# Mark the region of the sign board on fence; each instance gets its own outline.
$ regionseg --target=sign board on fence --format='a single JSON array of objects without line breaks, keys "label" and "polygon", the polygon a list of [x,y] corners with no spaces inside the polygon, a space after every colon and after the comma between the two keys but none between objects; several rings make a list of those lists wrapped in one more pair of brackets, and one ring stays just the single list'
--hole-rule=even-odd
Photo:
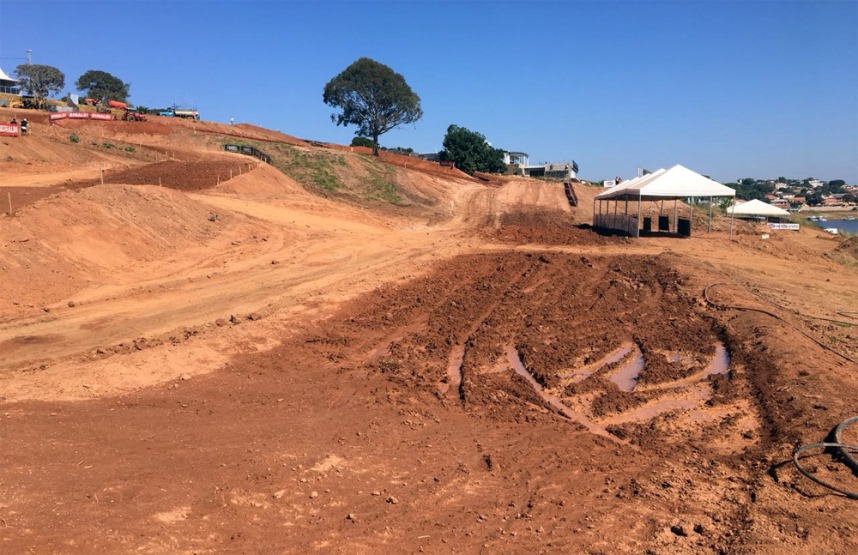
[{"label": "sign board on fence", "polygon": [[768,227],[773,230],[800,230],[800,224],[790,223],[768,223]]},{"label": "sign board on fence", "polygon": [[0,123],[0,135],[7,136],[19,136],[19,126],[16,122],[15,124],[9,123]]},{"label": "sign board on fence", "polygon": [[610,188],[616,186],[616,181],[614,180],[606,180],[603,182],[603,186],[606,188]]},{"label": "sign board on fence", "polygon": [[64,119],[82,119],[105,120],[112,120],[114,116],[110,113],[102,113],[80,112],[65,112],[63,113],[54,113],[50,114],[50,120],[52,121]]}]

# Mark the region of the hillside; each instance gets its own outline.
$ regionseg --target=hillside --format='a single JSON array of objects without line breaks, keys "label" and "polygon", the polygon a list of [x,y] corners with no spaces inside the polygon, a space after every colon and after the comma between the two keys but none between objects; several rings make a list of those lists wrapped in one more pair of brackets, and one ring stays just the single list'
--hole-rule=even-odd
[{"label": "hillside", "polygon": [[[477,178],[410,157],[308,141],[259,127],[153,118],[148,123],[68,121],[53,127],[34,117],[32,137],[0,139],[0,201],[13,205],[0,216],[0,464],[0,537],[8,552],[341,552],[794,553],[849,552],[857,545],[853,503],[803,478],[788,461],[795,446],[820,440],[854,412],[858,390],[858,275],[855,242],[811,229],[770,233],[757,224],[716,219],[711,234],[696,216],[693,237],[624,238],[590,229],[596,187],[575,183],[578,206],[569,206],[561,183],[514,177]],[[816,454],[808,463],[818,478],[857,490],[855,476],[833,456]],[[222,150],[225,143],[253,146],[272,157],[272,164]]]}]

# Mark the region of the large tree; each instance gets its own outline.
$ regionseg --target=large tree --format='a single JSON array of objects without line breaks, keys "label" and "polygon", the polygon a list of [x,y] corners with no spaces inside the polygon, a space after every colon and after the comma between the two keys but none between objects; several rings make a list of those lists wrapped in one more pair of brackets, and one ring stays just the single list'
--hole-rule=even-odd
[{"label": "large tree", "polygon": [[444,149],[441,153],[442,159],[455,162],[456,167],[467,173],[472,174],[476,171],[491,173],[503,172],[506,168],[503,159],[503,150],[494,148],[487,142],[485,137],[481,134],[456,125],[450,125],[444,138],[443,143]]},{"label": "large tree", "polygon": [[339,126],[357,125],[358,129],[355,134],[359,136],[370,137],[373,142],[373,154],[378,156],[378,137],[402,124],[412,123],[420,120],[423,114],[420,104],[420,97],[412,91],[402,75],[395,72],[388,66],[365,57],[357,60],[328,82],[324,87],[323,98],[324,103],[332,107],[341,109],[343,113],[331,115],[331,119]]},{"label": "large tree", "polygon": [[65,76],[63,72],[52,66],[36,64],[21,64],[16,68],[15,72],[17,76],[21,81],[23,89],[29,94],[36,96],[39,100],[43,100],[51,92],[60,92],[65,85]]},{"label": "large tree", "polygon": [[98,70],[89,70],[79,77],[75,85],[78,90],[83,92],[89,97],[100,99],[105,98],[125,102],[129,96],[130,83],[125,83],[121,80],[110,73]]}]

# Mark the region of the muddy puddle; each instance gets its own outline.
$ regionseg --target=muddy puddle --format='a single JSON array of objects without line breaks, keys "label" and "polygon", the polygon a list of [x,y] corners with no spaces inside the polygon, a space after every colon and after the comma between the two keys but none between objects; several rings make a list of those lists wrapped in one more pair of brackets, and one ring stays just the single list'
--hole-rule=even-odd
[{"label": "muddy puddle", "polygon": [[456,345],[451,351],[446,371],[447,381],[446,387],[442,387],[443,392],[447,392],[451,390],[457,391],[461,385],[462,379],[462,367],[465,349],[464,345]]},{"label": "muddy puddle", "polygon": [[701,383],[687,389],[681,396],[661,399],[626,412],[602,420],[601,424],[606,426],[620,424],[628,422],[645,421],[655,418],[663,414],[677,410],[694,408],[702,404],[711,397],[711,389],[707,384]]},{"label": "muddy puddle", "polygon": [[[633,356],[627,361],[625,365],[611,375],[608,379],[619,387],[620,391],[629,392],[633,391],[638,381],[639,376],[645,366],[643,355],[639,348],[635,344]],[[631,349],[630,347],[627,354]]]},{"label": "muddy puddle", "polygon": [[514,346],[507,346],[506,349],[507,358],[510,366],[516,373],[526,379],[540,397],[560,414],[568,419],[584,426],[589,432],[609,438],[614,441],[619,441],[617,438],[608,433],[605,428],[596,424],[583,415],[574,411],[562,403],[559,397],[545,392],[542,386],[525,367],[521,360],[518,352]]},{"label": "muddy puddle", "polygon": [[730,356],[725,346],[720,342],[716,344],[716,352],[711,362],[704,372],[702,378],[706,378],[713,375],[728,374],[730,361]]},{"label": "muddy puddle", "polygon": [[632,349],[632,345],[623,345],[610,353],[604,358],[568,373],[561,374],[559,378],[567,379],[571,378],[574,384],[584,380],[598,370],[608,365],[613,364],[621,360],[629,354]]}]

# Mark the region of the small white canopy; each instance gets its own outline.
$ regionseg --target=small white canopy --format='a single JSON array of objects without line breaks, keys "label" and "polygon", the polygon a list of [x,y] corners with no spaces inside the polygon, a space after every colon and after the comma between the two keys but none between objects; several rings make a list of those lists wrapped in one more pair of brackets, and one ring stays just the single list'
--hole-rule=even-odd
[{"label": "small white canopy", "polygon": [[762,201],[755,199],[742,204],[732,206],[727,209],[727,213],[739,216],[753,216],[751,215],[763,216],[784,217],[790,215],[788,211],[782,209],[771,205]]},{"label": "small white canopy", "polygon": [[5,81],[20,82],[19,80],[11,78],[0,68],[0,81]]},{"label": "small white canopy", "polygon": [[596,196],[596,200],[666,200],[681,199],[689,197],[735,197],[735,190],[677,164],[668,170],[662,169],[656,172],[623,183]]}]

